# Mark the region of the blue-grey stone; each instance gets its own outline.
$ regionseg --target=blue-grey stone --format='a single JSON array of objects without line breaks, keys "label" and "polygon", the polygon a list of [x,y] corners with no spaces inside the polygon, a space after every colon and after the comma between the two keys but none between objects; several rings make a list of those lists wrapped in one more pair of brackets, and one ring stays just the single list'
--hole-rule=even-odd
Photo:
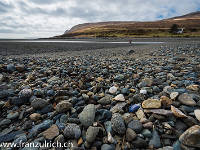
[{"label": "blue-grey stone", "polygon": [[195,83],[189,80],[185,80],[181,82],[186,86],[188,86],[193,84]]},{"label": "blue-grey stone", "polygon": [[16,111],[20,108],[17,106],[16,106],[12,109],[12,112]]},{"label": "blue-grey stone", "polygon": [[121,93],[123,94],[127,94],[127,96],[130,92],[130,89],[126,88],[122,88],[124,89],[121,89]]},{"label": "blue-grey stone", "polygon": [[179,140],[178,140],[174,142],[172,146],[173,148],[173,150],[184,150],[181,148],[181,144]]},{"label": "blue-grey stone", "polygon": [[31,103],[31,105],[34,109],[38,110],[36,109],[41,109],[48,105],[49,104],[48,101],[40,98],[38,98],[34,99]]},{"label": "blue-grey stone", "polygon": [[156,86],[152,86],[153,92],[158,93],[160,92],[160,88]]},{"label": "blue-grey stone", "polygon": [[76,90],[72,92],[72,95],[78,95],[80,93]]},{"label": "blue-grey stone", "polygon": [[153,130],[152,138],[151,138],[149,142],[149,146],[153,146],[155,148],[161,148],[162,146],[159,135],[158,134],[156,130]]},{"label": "blue-grey stone", "polygon": [[77,106],[83,106],[85,103],[85,101],[83,100],[79,101],[74,105]]},{"label": "blue-grey stone", "polygon": [[137,133],[137,134],[141,132],[143,128],[142,123],[138,120],[134,120],[132,121],[128,124],[128,128],[130,128]]},{"label": "blue-grey stone", "polygon": [[111,122],[112,129],[117,133],[120,134],[124,134],[126,131],[125,123],[123,118],[121,114],[117,113],[116,113],[112,115]]},{"label": "blue-grey stone", "polygon": [[113,132],[111,124],[111,121],[106,121],[108,122],[104,122],[104,126],[106,130],[107,134],[109,131],[112,135]]},{"label": "blue-grey stone", "polygon": [[9,93],[8,90],[0,90],[0,99],[2,99],[8,97]]},{"label": "blue-grey stone", "polygon": [[47,92],[47,96],[54,96],[55,95],[55,91],[53,90],[48,90]]},{"label": "blue-grey stone", "polygon": [[149,138],[151,138],[152,134],[150,130],[146,129],[143,129],[141,133],[144,137]]},{"label": "blue-grey stone", "polygon": [[72,97],[71,102],[74,106],[79,100],[77,97]]},{"label": "blue-grey stone", "polygon": [[11,123],[11,120],[9,119],[4,119],[0,122],[0,126],[7,125]]},{"label": "blue-grey stone", "polygon": [[187,92],[188,91],[184,88],[180,88],[176,89],[173,89],[172,93],[173,92],[178,92],[179,94],[179,95]]},{"label": "blue-grey stone", "polygon": [[79,115],[79,119],[82,125],[87,128],[92,125],[93,125],[94,120],[95,116],[95,110],[96,112],[94,104],[88,104]]},{"label": "blue-grey stone", "polygon": [[53,121],[51,120],[45,120],[44,122],[33,127],[30,131],[28,135],[28,138],[32,138],[36,136],[38,136],[36,135],[47,129],[51,127],[53,123]]},{"label": "blue-grey stone", "polygon": [[93,98],[93,100],[98,101],[99,99],[100,98],[96,95],[94,95]]},{"label": "blue-grey stone", "polygon": [[73,124],[68,124],[64,131],[64,136],[69,139],[78,139],[81,135],[81,131],[79,126],[75,124],[71,123]]},{"label": "blue-grey stone", "polygon": [[101,128],[102,127],[95,127],[91,126],[87,129],[86,134],[86,141],[90,143],[93,143],[91,142],[95,141],[95,139],[98,133]]},{"label": "blue-grey stone", "polygon": [[136,138],[136,139],[131,142],[134,147],[139,148],[145,148],[147,146],[147,142],[143,139],[139,137]]},{"label": "blue-grey stone", "polygon": [[25,134],[24,134],[20,136],[11,143],[18,145],[16,146],[23,146],[21,145],[20,144],[27,142],[27,138]]},{"label": "blue-grey stone", "polygon": [[189,94],[196,102],[200,101],[200,95],[194,94]]},{"label": "blue-grey stone", "polygon": [[116,149],[112,146],[108,144],[104,144],[101,146],[101,150],[114,150]]},{"label": "blue-grey stone", "polygon": [[112,116],[112,112],[106,109],[99,109],[101,110],[97,110],[95,114],[95,122],[99,121],[99,122],[103,124],[105,122],[110,120]]},{"label": "blue-grey stone", "polygon": [[11,126],[10,128],[5,128],[7,129],[2,130],[2,132],[0,132],[0,137],[10,133],[11,132],[15,129],[15,126]]},{"label": "blue-grey stone", "polygon": [[120,80],[120,81],[124,79],[125,78],[124,75],[120,74],[118,75],[117,75],[113,78],[116,80]]},{"label": "blue-grey stone", "polygon": [[104,97],[99,100],[98,101],[99,104],[103,105],[107,105],[111,103],[111,99],[110,101],[111,96],[109,95],[105,95],[105,97]]},{"label": "blue-grey stone", "polygon": [[188,114],[189,113],[194,112],[195,109],[197,109],[197,107],[190,106],[182,105],[178,108],[181,109],[185,110]]},{"label": "blue-grey stone", "polygon": [[49,78],[45,77],[43,77],[42,76],[41,81],[46,82],[46,80]]},{"label": "blue-grey stone", "polygon": [[147,85],[147,83],[143,81],[139,83],[138,82],[137,87],[139,87],[140,88],[148,86]]},{"label": "blue-grey stone", "polygon": [[19,106],[24,104],[28,102],[29,100],[29,98],[21,97],[13,97],[11,100],[11,104],[14,105]]},{"label": "blue-grey stone", "polygon": [[69,120],[69,124],[70,123],[80,124],[80,120],[77,118],[69,118],[68,122]]},{"label": "blue-grey stone", "polygon": [[43,96],[44,95],[44,91],[41,89],[34,89],[33,92],[34,95],[37,96]]},{"label": "blue-grey stone", "polygon": [[19,115],[19,119],[18,117],[19,120],[23,119],[24,115],[24,114],[26,110],[22,110]]},{"label": "blue-grey stone", "polygon": [[31,102],[38,97],[34,96],[36,95],[32,95],[29,99],[29,102]]},{"label": "blue-grey stone", "polygon": [[66,123],[68,119],[68,116],[64,114],[64,116],[63,114],[60,118],[60,123]]},{"label": "blue-grey stone", "polygon": [[61,123],[57,125],[59,126],[58,127],[60,131],[64,131],[65,127],[66,129],[66,124],[65,123]]},{"label": "blue-grey stone", "polygon": [[15,64],[11,64],[7,65],[7,70],[9,73],[13,73],[16,69],[14,65]]},{"label": "blue-grey stone", "polygon": [[18,130],[20,131],[15,131],[5,135],[1,136],[0,137],[0,143],[5,142],[12,141],[13,140],[15,136],[26,132],[23,130]]},{"label": "blue-grey stone", "polygon": [[183,84],[183,82],[178,80],[174,81],[173,80],[172,84],[177,85],[179,87],[181,87]]},{"label": "blue-grey stone", "polygon": [[53,110],[53,106],[54,105],[50,104],[41,109],[41,113],[45,114],[51,112]]},{"label": "blue-grey stone", "polygon": [[63,114],[59,114],[55,116],[54,115],[53,120],[55,120],[55,121],[60,119]]},{"label": "blue-grey stone", "polygon": [[7,116],[7,119],[12,119],[10,120],[17,118],[19,116],[19,112],[17,112],[11,113],[13,112],[9,113]]}]

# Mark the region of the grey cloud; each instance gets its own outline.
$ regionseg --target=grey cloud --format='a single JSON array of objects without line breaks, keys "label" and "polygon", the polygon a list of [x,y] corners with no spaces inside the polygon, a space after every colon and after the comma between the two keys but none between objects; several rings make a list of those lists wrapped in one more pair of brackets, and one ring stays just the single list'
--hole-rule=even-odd
[{"label": "grey cloud", "polygon": [[2,2],[0,2],[0,13],[5,13],[10,11],[10,8],[11,10],[14,6],[10,4],[6,4]]},{"label": "grey cloud", "polygon": [[54,9],[55,10],[45,9],[40,7],[34,6],[36,7],[30,7],[27,3],[23,2],[18,2],[18,4],[20,8],[21,11],[24,12],[28,15],[37,15],[39,14],[46,15],[59,17],[60,16],[64,16],[66,14],[66,10],[63,8],[59,7]]},{"label": "grey cloud", "polygon": [[[66,29],[70,29],[74,25],[89,22],[114,21],[146,21],[162,19],[172,17],[179,15],[183,15],[189,12],[198,10],[200,6],[199,0],[183,0],[178,5],[177,2],[173,0],[164,1],[158,0],[95,0],[53,0],[0,0],[0,33],[7,35],[16,33],[27,33],[26,38],[29,33],[31,38],[32,35],[40,37],[47,36],[53,36],[53,34],[58,34],[59,31],[61,35]],[[174,11],[169,11],[173,9]]]},{"label": "grey cloud", "polygon": [[17,30],[13,28],[14,29],[0,29],[0,33],[12,33],[25,34],[29,32],[27,31],[22,29],[18,30]]},{"label": "grey cloud", "polygon": [[31,8],[27,3],[23,2],[18,2],[18,5],[21,11],[24,12],[28,13],[29,14],[43,14],[44,13],[45,15],[46,11],[43,9],[38,7],[34,8]]},{"label": "grey cloud", "polygon": [[15,33],[15,30],[11,29],[0,29],[0,33]]},{"label": "grey cloud", "polygon": [[60,0],[28,0],[28,1],[36,4],[40,4],[42,5],[45,4],[56,3]]}]

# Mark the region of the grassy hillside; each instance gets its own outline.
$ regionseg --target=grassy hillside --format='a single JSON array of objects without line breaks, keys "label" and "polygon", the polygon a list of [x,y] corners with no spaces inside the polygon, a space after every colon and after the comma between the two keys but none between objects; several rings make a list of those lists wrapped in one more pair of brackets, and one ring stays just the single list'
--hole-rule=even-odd
[{"label": "grassy hillside", "polygon": [[[200,37],[200,12],[194,12],[196,13],[191,13],[187,15],[172,18],[163,20],[156,21],[142,22],[110,22],[90,23],[82,24],[74,26],[73,28],[66,33],[62,35],[57,37],[61,38],[68,37]],[[170,29],[173,24],[177,24],[179,28],[184,29],[184,32],[180,34],[174,34],[170,33]]]}]

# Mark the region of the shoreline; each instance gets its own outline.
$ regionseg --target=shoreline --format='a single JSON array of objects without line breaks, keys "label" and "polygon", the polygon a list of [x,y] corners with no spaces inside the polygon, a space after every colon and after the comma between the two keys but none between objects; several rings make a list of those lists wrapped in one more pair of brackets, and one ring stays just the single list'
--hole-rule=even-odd
[{"label": "shoreline", "polygon": [[[3,57],[33,57],[31,56],[38,57],[51,57],[68,57],[85,55],[97,55],[100,53],[107,55],[108,53],[108,57],[112,57],[114,55],[118,57],[124,56],[131,50],[135,51],[135,56],[131,53],[132,58],[143,57],[141,58],[150,56],[151,51],[158,51],[164,47],[175,47],[183,45],[192,44],[200,44],[200,38],[194,38],[190,39],[186,38],[144,38],[137,38],[135,39],[131,38],[132,42],[167,42],[165,43],[142,44],[134,43],[102,43],[100,42],[127,42],[131,39],[128,38],[124,39],[102,39],[86,38],[88,39],[80,38],[76,41],[82,41],[83,39],[87,41],[95,41],[100,43],[60,43],[56,42],[61,39],[55,39],[49,41],[56,41],[54,42],[27,42],[31,40],[27,40],[26,42],[8,42],[14,40],[9,40],[4,43],[4,40],[0,40],[0,56]],[[74,41],[74,39],[67,39],[67,41]],[[62,39],[60,40],[66,41],[66,39]],[[42,41],[40,40],[33,40],[36,41]],[[127,57],[131,57],[128,54]]]}]

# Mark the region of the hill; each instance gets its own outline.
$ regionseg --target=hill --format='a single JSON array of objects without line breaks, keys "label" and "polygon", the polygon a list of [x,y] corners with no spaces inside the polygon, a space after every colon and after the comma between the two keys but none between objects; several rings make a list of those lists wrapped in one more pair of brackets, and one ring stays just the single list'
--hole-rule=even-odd
[{"label": "hill", "polygon": [[[165,37],[182,36],[193,37],[200,36],[200,11],[195,12],[191,13],[185,15],[167,19],[155,21],[138,22],[134,21],[118,21],[106,22],[88,23],[80,24],[73,27],[62,35],[56,37],[60,38],[71,37]],[[184,29],[184,32],[181,34],[171,34],[169,31],[171,27],[173,24],[177,24],[179,28]]]}]

